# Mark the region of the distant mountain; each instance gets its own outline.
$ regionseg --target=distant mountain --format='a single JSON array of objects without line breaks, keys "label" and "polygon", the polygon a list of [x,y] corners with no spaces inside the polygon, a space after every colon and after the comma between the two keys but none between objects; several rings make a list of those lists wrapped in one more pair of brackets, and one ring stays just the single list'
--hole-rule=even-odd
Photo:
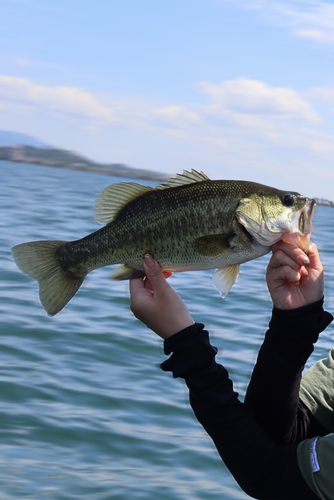
[{"label": "distant mountain", "polygon": [[329,206],[334,207],[334,202],[326,199],[316,198],[314,198],[317,204],[318,205]]},{"label": "distant mountain", "polygon": [[39,140],[31,136],[26,134],[8,131],[0,131],[0,146],[28,145],[26,146],[42,147],[46,145],[46,144]]},{"label": "distant mountain", "polygon": [[92,161],[73,152],[56,148],[48,147],[38,147],[27,145],[16,145],[10,146],[0,146],[0,160],[30,164],[35,164],[73,170],[84,171],[116,176],[120,176],[135,179],[146,179],[154,181],[165,181],[170,177],[165,174],[148,170],[132,168],[122,164],[103,164]]}]

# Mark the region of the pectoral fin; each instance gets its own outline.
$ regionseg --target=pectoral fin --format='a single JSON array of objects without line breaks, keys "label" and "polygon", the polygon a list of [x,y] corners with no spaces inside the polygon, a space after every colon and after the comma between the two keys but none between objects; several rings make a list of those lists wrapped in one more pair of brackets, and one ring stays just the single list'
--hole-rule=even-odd
[{"label": "pectoral fin", "polygon": [[213,275],[212,278],[215,286],[224,299],[226,295],[227,295],[235,282],[239,274],[240,270],[240,264],[232,265],[225,266],[216,270]]},{"label": "pectoral fin", "polygon": [[206,256],[214,256],[219,254],[229,249],[230,249],[229,240],[232,235],[218,234],[214,234],[212,235],[208,235],[201,237],[197,238],[193,243],[195,250],[200,254]]},{"label": "pectoral fin", "polygon": [[145,274],[143,270],[135,269],[130,267],[125,264],[120,266],[112,273],[111,278],[117,280],[127,280],[143,276]]}]

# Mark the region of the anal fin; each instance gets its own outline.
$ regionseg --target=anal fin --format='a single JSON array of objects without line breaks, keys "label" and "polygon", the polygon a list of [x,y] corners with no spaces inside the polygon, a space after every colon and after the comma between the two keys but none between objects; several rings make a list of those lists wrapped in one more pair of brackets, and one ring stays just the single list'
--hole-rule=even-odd
[{"label": "anal fin", "polygon": [[240,270],[240,264],[236,264],[232,265],[225,266],[216,270],[212,277],[215,287],[224,299],[234,284],[239,274]]},{"label": "anal fin", "polygon": [[114,270],[111,276],[112,279],[119,280],[128,280],[134,278],[141,277],[145,275],[144,271],[142,270],[132,268],[125,264],[120,266],[115,270]]}]

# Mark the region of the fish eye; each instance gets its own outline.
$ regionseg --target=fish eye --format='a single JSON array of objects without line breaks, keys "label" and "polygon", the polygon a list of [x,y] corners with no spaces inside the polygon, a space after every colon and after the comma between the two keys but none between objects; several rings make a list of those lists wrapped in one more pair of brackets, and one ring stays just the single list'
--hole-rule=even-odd
[{"label": "fish eye", "polygon": [[295,198],[289,193],[288,193],[284,195],[282,199],[282,202],[284,206],[289,207],[293,205],[295,201]]}]

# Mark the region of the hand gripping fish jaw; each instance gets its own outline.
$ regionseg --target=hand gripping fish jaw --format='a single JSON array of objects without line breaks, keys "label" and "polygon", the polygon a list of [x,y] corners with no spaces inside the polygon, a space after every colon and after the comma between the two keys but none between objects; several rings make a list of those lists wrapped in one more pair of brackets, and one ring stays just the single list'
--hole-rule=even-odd
[{"label": "hand gripping fish jaw", "polygon": [[304,252],[308,252],[310,237],[312,230],[311,220],[316,204],[315,200],[302,196],[297,193],[289,193],[284,194],[281,198],[278,196],[269,202],[264,198],[257,195],[241,200],[236,213],[238,220],[259,244],[270,247],[280,240],[293,244],[301,248]]}]

